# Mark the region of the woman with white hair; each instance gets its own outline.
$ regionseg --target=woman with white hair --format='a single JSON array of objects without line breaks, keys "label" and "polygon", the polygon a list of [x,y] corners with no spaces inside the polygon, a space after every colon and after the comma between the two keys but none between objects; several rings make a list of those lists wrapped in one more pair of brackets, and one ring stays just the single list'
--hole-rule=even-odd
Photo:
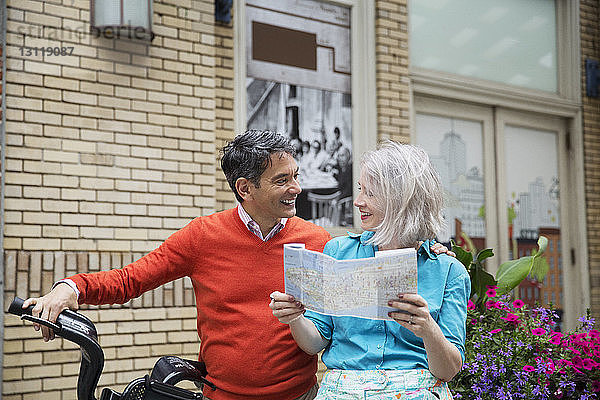
[{"label": "woman with white hair", "polygon": [[280,292],[273,292],[270,307],[280,322],[289,324],[293,336],[300,348],[312,355],[324,349],[322,360],[328,368],[315,399],[453,399],[446,383],[458,373],[464,360],[466,309],[470,291],[470,280],[467,272],[459,261],[447,255],[436,255],[432,248],[435,237],[442,227],[442,187],[438,176],[424,151],[419,147],[388,141],[382,144],[378,150],[366,153],[362,158],[359,193],[353,204],[359,208],[363,233],[334,238],[325,247],[324,252],[338,259],[374,257],[375,252],[410,247],[417,247],[417,293],[399,293],[397,299],[390,299],[388,305],[398,310],[389,314],[392,320],[372,320],[354,317],[341,317],[325,315],[305,310],[303,305],[291,296]]}]

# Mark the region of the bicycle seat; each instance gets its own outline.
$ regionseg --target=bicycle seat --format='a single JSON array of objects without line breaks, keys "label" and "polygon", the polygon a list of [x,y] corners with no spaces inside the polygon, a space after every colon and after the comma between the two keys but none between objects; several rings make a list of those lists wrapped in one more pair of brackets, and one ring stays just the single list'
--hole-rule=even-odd
[{"label": "bicycle seat", "polygon": [[215,389],[215,385],[205,379],[207,373],[205,364],[197,361],[184,359],[176,356],[162,356],[155,364],[151,373],[150,378],[159,382],[174,385],[183,380],[186,380],[208,385]]}]

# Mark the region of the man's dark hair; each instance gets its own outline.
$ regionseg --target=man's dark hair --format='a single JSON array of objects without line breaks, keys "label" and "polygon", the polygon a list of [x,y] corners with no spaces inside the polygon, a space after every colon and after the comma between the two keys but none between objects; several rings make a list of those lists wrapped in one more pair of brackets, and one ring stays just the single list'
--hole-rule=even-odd
[{"label": "man's dark hair", "polygon": [[242,203],[243,199],[238,193],[235,187],[236,181],[240,178],[245,178],[252,182],[256,187],[260,187],[260,178],[266,169],[270,166],[272,154],[280,154],[287,153],[294,157],[296,152],[294,147],[284,135],[274,132],[266,130],[248,130],[242,134],[237,136],[222,149],[221,166],[229,185],[234,193],[237,200]]}]

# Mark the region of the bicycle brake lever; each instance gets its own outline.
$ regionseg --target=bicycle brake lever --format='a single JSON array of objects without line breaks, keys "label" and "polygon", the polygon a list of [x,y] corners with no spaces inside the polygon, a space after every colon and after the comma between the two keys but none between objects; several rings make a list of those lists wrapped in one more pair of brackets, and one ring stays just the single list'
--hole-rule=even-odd
[{"label": "bicycle brake lever", "polygon": [[32,315],[23,314],[21,317],[22,320],[25,320],[45,326],[51,328],[57,335],[62,330],[62,326],[60,325],[38,317],[30,316]]},{"label": "bicycle brake lever", "polygon": [[204,384],[208,385],[213,391],[217,389],[216,385],[210,381],[208,380],[204,377],[200,377],[200,381]]}]

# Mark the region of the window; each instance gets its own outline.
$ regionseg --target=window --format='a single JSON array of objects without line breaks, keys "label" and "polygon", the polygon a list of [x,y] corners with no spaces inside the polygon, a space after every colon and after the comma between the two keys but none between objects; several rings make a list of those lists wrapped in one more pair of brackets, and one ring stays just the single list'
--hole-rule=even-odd
[{"label": "window", "polygon": [[[555,298],[555,304],[564,310],[565,326],[575,327],[575,315],[583,315],[590,302],[587,253],[565,259],[568,265],[562,268],[562,253],[575,251],[573,245],[586,246],[585,207],[583,184],[583,136],[579,103],[580,97],[579,3],[550,0],[521,0],[468,2],[464,0],[409,0],[410,52],[410,71],[414,109],[414,131],[412,141],[423,146],[437,162],[445,157],[442,142],[445,137],[455,136],[454,144],[446,143],[447,151],[460,168],[447,168],[440,173],[449,180],[444,182],[448,228],[446,235],[461,241],[462,234],[476,238],[470,241],[476,248],[493,247],[495,255],[487,264],[487,269],[494,274],[499,264],[522,254],[532,254],[537,248],[537,237],[542,234],[552,242],[545,254],[555,260],[551,268],[555,276],[556,291],[542,287],[537,300]],[[481,26],[483,20],[489,23],[483,34],[474,34]],[[527,55],[518,55],[525,47],[531,50]],[[489,48],[476,49],[485,42]],[[563,290],[573,295],[563,297]],[[436,58],[443,59],[442,63],[434,62]],[[527,294],[529,287],[521,287]]]},{"label": "window", "polygon": [[92,33],[97,36],[102,36],[106,38],[113,38],[126,37],[132,39],[148,39],[152,40],[154,36],[152,32],[152,0],[91,0],[91,20],[90,25]]},{"label": "window", "polygon": [[409,7],[411,22],[410,41],[412,66],[456,74],[472,78],[489,80],[511,85],[551,92],[557,92],[557,79],[556,6],[554,0],[505,0],[501,2],[493,0],[480,0],[476,1],[464,0],[434,0],[428,1],[412,0]]}]

